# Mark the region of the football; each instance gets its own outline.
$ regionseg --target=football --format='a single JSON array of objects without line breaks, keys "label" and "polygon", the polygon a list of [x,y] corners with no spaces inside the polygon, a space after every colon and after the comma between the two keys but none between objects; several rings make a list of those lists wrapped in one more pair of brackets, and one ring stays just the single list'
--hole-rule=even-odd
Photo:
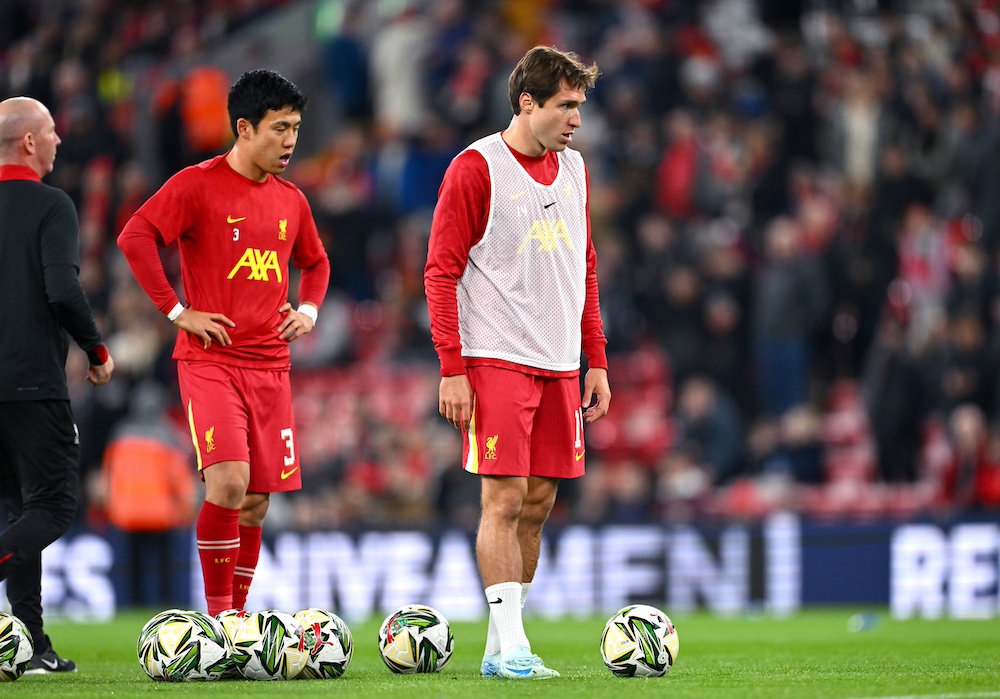
[{"label": "football", "polygon": [[448,663],[454,648],[454,638],[448,622],[442,614],[429,606],[415,604],[402,607],[386,617],[379,630],[378,642],[380,654],[387,667],[394,672],[404,674],[438,672]]},{"label": "football", "polygon": [[676,659],[679,649],[679,640],[676,628],[664,612],[654,607],[646,605],[631,605],[624,608],[608,620],[602,634],[600,648],[602,657],[607,667],[616,675],[623,677],[655,677],[665,675],[671,668]]},{"label": "football", "polygon": [[7,682],[17,680],[25,671],[33,655],[33,641],[30,633],[18,618],[6,613],[0,612],[0,681]]},{"label": "football", "polygon": [[201,612],[171,609],[156,615],[146,623],[140,632],[137,644],[138,659],[143,669],[151,679],[170,682],[193,681],[209,681],[221,678],[232,662],[232,648],[223,628],[217,620]]},{"label": "football", "polygon": [[296,613],[294,617],[303,627],[305,635],[305,645],[308,655],[305,669],[300,677],[310,679],[333,679],[342,676],[350,663],[353,652],[353,643],[350,629],[339,616],[323,609],[311,608]]},{"label": "football", "polygon": [[233,651],[232,662],[223,675],[223,679],[233,679],[241,677],[241,669],[246,663],[250,656],[244,649],[239,649],[234,645],[233,640],[236,630],[250,614],[244,610],[230,609],[219,613],[216,618],[224,629]]},{"label": "football", "polygon": [[292,615],[276,610],[266,610],[248,615],[235,631],[233,636],[234,652],[238,655],[244,653],[248,656],[239,671],[244,678],[255,680],[289,680],[297,678],[305,668],[308,654],[305,648],[304,632],[302,626]]},{"label": "football", "polygon": [[147,621],[140,631],[137,641],[137,650],[143,646],[149,636],[155,633],[158,628],[175,614],[180,615],[184,615],[184,610],[173,608],[161,612],[155,615]]}]

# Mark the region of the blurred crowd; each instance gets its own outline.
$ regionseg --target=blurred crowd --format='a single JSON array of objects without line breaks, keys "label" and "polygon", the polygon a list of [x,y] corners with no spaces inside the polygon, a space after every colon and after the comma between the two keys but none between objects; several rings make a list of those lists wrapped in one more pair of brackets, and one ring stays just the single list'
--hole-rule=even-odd
[{"label": "blurred crowd", "polygon": [[377,0],[55,0],[0,3],[0,96],[32,95],[49,105],[63,141],[49,182],[72,195],[80,214],[84,282],[117,362],[115,381],[100,392],[85,387],[85,357],[73,353],[68,369],[81,430],[89,523],[101,523],[109,491],[102,466],[117,425],[131,415],[138,386],[156,386],[179,448],[187,450],[170,355],[174,330],[136,286],[113,241],[126,219],[173,171],[229,147],[224,101],[229,82],[253,65],[223,65],[210,50],[262,34],[290,12],[310,12],[312,36],[274,36],[278,49],[310,57],[291,79],[310,88],[302,141],[287,175],[307,193],[332,261],[331,289],[314,332],[293,346],[293,384],[305,490],[275,503],[271,516],[290,528],[476,524],[479,482],[460,470],[460,437],[437,414],[437,367],[428,328],[421,276],[437,188],[449,160],[471,141],[509,123],[506,75],[526,49],[541,43],[575,51],[601,67],[601,77],[582,111],[583,127],[575,140],[590,168],[592,218],[614,397],[611,413],[588,432],[588,477],[563,485],[556,522],[686,521],[695,518],[758,517],[776,509],[793,509],[818,517],[911,517],[1000,508],[1000,123],[1000,3],[995,0]]}]

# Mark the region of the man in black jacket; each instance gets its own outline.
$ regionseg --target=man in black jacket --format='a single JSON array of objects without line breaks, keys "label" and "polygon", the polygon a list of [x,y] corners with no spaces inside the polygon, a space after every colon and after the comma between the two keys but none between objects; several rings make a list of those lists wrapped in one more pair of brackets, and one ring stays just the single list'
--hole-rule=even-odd
[{"label": "man in black jacket", "polygon": [[50,111],[35,99],[15,97],[0,102],[0,498],[8,513],[8,526],[0,535],[0,581],[5,580],[13,614],[22,620],[33,636],[34,655],[27,673],[75,672],[76,664],[56,654],[42,624],[41,585],[41,551],[66,532],[74,519],[77,502],[79,438],[71,409],[65,369],[70,336],[87,354],[90,364],[87,380],[98,386],[109,382],[114,365],[98,331],[87,298],[79,281],[79,234],[75,208],[66,193],[41,183],[41,177],[52,170],[59,139]]}]

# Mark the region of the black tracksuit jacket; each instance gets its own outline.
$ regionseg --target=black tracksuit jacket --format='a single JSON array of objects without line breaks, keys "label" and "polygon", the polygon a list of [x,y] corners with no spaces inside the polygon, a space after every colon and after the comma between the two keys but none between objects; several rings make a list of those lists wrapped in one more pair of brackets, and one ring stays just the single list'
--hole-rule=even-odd
[{"label": "black tracksuit jacket", "polygon": [[92,364],[100,364],[93,352],[101,340],[90,306],[79,279],[79,228],[75,209],[69,195],[58,189],[32,180],[0,179],[0,402],[31,400],[69,400],[65,368],[70,337],[89,355]]}]

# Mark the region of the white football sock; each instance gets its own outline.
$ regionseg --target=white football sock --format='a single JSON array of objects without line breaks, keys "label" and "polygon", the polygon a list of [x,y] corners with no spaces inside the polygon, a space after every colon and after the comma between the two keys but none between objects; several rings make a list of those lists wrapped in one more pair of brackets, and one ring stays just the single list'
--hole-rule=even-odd
[{"label": "white football sock", "polygon": [[499,636],[494,619],[493,606],[495,605],[490,605],[490,614],[488,624],[488,632],[485,651],[485,655],[489,655],[499,653],[501,649]]},{"label": "white football sock", "polygon": [[[494,620],[493,611],[494,605],[490,605],[490,612],[486,645],[485,654],[489,655],[499,653],[501,649],[500,639],[496,624]],[[526,598],[532,583],[521,583],[520,607],[524,609]]]},{"label": "white football sock", "polygon": [[521,613],[522,588],[521,583],[513,582],[504,582],[485,588],[486,595],[490,608],[491,625],[495,625],[502,655],[507,655],[515,648],[520,646],[530,649],[530,644],[524,631]]}]

